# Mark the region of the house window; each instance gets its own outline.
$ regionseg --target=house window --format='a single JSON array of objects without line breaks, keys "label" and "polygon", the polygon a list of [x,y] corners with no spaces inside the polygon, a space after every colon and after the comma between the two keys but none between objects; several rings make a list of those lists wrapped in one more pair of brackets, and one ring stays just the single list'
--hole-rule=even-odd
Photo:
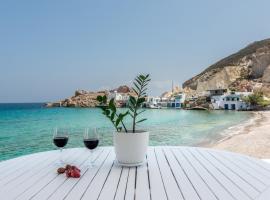
[{"label": "house window", "polygon": [[228,97],[227,96],[226,101],[230,101],[230,98]]},{"label": "house window", "polygon": [[237,98],[237,101],[239,101],[239,98]]}]

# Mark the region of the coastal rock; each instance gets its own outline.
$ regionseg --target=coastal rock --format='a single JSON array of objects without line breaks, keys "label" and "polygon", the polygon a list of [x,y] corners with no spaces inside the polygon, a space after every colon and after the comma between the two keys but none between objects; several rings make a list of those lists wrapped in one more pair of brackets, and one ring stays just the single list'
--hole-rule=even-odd
[{"label": "coastal rock", "polygon": [[[206,90],[213,89],[221,88],[228,89],[233,89],[245,91],[250,91],[259,87],[259,84],[261,84],[261,88],[268,92],[270,80],[270,39],[265,39],[267,40],[258,41],[251,44],[236,53],[229,56],[208,67],[208,68],[196,76],[184,82],[183,86],[184,90],[188,88],[198,93]],[[265,94],[270,96],[270,93]]]},{"label": "coastal rock", "polygon": [[75,92],[75,96],[83,95],[89,93],[87,91],[83,90],[76,90]]},{"label": "coastal rock", "polygon": [[105,91],[91,92],[90,92],[83,90],[77,90],[76,92],[75,90],[75,95],[69,98],[56,102],[50,103],[48,103],[44,106],[49,107],[95,107],[99,104],[98,103],[96,100],[97,96],[100,95],[105,95],[109,94]]}]

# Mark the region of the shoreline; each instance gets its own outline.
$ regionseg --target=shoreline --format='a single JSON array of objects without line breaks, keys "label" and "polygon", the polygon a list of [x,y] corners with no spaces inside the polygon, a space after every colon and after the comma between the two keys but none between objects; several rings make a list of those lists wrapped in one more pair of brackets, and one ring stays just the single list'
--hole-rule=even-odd
[{"label": "shoreline", "polygon": [[231,127],[223,131],[222,131],[221,135],[226,136],[221,139],[214,143],[214,142],[202,146],[215,149],[224,150],[244,154],[249,156],[256,157],[262,159],[266,159],[270,158],[270,111],[256,111],[251,113],[255,116],[253,116],[248,120],[237,125]]}]

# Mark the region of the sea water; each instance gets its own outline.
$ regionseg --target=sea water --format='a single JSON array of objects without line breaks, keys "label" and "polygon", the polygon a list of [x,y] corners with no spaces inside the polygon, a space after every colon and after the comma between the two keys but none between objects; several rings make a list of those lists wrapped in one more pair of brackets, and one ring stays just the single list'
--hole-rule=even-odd
[{"label": "sea water", "polygon": [[[112,137],[114,129],[111,123],[102,113],[100,109],[96,108],[44,108],[42,103],[30,103],[26,104],[0,104],[0,160],[4,160],[31,153],[56,149],[52,142],[53,128],[67,128],[69,131],[69,140],[66,148],[79,147],[83,147],[83,134],[85,128],[90,128],[90,131],[95,128],[100,135],[100,146],[112,145]],[[212,142],[222,137],[222,131],[232,126],[242,122],[250,118],[251,114],[247,112],[227,111],[194,111],[170,109],[148,109],[139,117],[148,119],[138,125],[138,129],[146,130],[150,132],[150,145],[182,145],[191,146],[198,145],[202,143]],[[131,118],[125,120],[127,126],[131,128]],[[124,108],[119,111],[125,112]]]}]

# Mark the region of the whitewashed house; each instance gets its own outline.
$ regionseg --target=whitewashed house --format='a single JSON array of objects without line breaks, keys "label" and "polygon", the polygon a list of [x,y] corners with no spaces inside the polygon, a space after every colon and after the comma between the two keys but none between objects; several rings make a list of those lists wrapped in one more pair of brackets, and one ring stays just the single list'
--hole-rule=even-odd
[{"label": "whitewashed house", "polygon": [[241,97],[247,96],[251,94],[250,92],[232,92],[234,93],[224,94],[220,96],[212,96],[211,98],[211,102],[213,106],[214,109],[235,110],[247,110],[249,109],[249,105],[241,99],[243,98]]},{"label": "whitewashed house", "polygon": [[113,99],[117,102],[127,102],[129,100],[129,96],[128,93],[119,93],[116,91],[111,92],[109,93],[108,97],[109,101],[111,99]]},{"label": "whitewashed house", "polygon": [[170,99],[168,102],[167,107],[172,108],[177,108],[179,109],[183,107],[186,97],[185,93],[179,93],[175,95],[171,98]]},{"label": "whitewashed house", "polygon": [[147,97],[145,104],[145,107],[149,108],[158,109],[156,108],[161,108],[160,101],[161,103],[161,98],[159,97]]}]

